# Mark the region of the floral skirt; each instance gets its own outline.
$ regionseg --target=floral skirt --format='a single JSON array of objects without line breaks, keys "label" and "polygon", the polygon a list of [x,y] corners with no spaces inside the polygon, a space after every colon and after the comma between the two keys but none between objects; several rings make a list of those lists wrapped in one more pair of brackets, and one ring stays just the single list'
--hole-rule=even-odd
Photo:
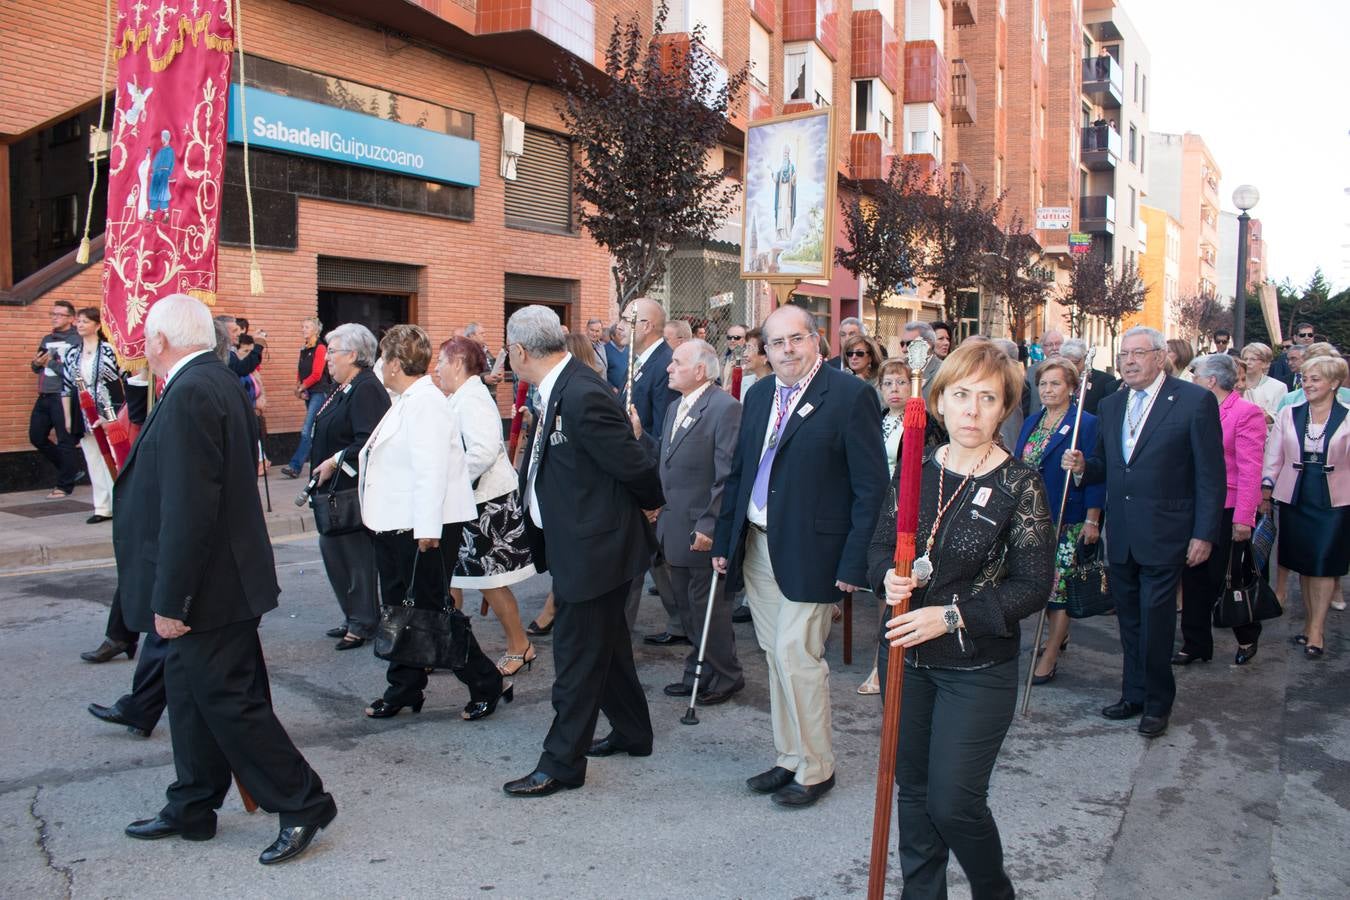
[{"label": "floral skirt", "polygon": [[516,491],[478,504],[476,520],[464,524],[459,552],[452,579],[452,587],[482,590],[509,586],[525,580],[536,574],[526,535],[523,515],[517,501]]},{"label": "floral skirt", "polygon": [[1076,547],[1085,523],[1080,522],[1067,527],[1057,548],[1055,557],[1056,583],[1055,593],[1048,603],[1049,610],[1061,610],[1065,608],[1067,600],[1065,574],[1073,567]]}]

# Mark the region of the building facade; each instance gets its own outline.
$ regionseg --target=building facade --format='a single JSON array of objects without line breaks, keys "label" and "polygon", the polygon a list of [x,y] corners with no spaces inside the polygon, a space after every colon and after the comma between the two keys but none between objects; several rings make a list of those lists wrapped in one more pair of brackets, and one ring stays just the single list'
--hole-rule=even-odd
[{"label": "building facade", "polygon": [[1165,210],[1145,205],[1139,213],[1147,238],[1146,250],[1139,256],[1139,274],[1147,290],[1144,308],[1136,315],[1125,320],[1127,325],[1144,325],[1163,332],[1169,338],[1179,336],[1179,331],[1175,320],[1176,304],[1179,298],[1181,237],[1181,223]]},{"label": "building facade", "polygon": [[1201,136],[1192,133],[1178,134],[1155,133],[1149,136],[1148,150],[1149,162],[1148,181],[1151,204],[1166,211],[1180,222],[1182,227],[1179,276],[1181,296],[1219,296],[1219,188],[1221,173],[1215,160]]},{"label": "building facade", "polygon": [[[1232,301],[1237,295],[1238,251],[1240,240],[1240,226],[1238,214],[1223,209],[1220,213],[1218,268],[1219,297]],[[1262,224],[1259,219],[1251,218],[1248,224],[1247,247],[1247,289],[1250,294],[1256,294],[1260,285],[1267,281],[1267,253]]]}]

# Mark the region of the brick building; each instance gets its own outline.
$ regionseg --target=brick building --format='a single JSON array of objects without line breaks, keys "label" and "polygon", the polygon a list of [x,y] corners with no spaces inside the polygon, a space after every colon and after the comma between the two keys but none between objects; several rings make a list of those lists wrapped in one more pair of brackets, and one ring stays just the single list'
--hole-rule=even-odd
[{"label": "brick building", "polygon": [[1154,133],[1149,138],[1149,191],[1151,204],[1165,210],[1182,224],[1179,275],[1181,296],[1219,296],[1218,254],[1220,245],[1219,226],[1221,173],[1214,158],[1200,135]]},{"label": "brick building", "polygon": [[1147,242],[1145,253],[1140,256],[1139,274],[1147,289],[1144,308],[1135,316],[1127,319],[1126,325],[1146,325],[1162,332],[1169,338],[1180,336],[1175,319],[1176,303],[1179,298],[1181,223],[1165,210],[1146,205],[1139,211]]}]

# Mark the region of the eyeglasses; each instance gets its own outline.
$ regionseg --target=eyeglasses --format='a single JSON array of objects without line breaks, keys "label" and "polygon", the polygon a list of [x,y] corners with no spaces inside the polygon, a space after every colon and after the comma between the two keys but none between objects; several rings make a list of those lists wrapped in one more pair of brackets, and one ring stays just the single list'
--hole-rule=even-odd
[{"label": "eyeglasses", "polygon": [[913,342],[912,338],[911,340],[901,340],[898,345],[902,348],[906,348]]},{"label": "eyeglasses", "polygon": [[803,345],[809,340],[813,340],[815,336],[809,334],[799,333],[783,338],[779,338],[768,341],[765,346],[776,351],[782,351],[790,344],[794,349]]},{"label": "eyeglasses", "polygon": [[1311,338],[1315,336],[1315,332],[1299,332],[1296,336],[1300,338]]},{"label": "eyeglasses", "polygon": [[745,337],[741,335],[728,335],[727,338],[728,341],[734,341],[739,342],[745,340]]},{"label": "eyeglasses", "polygon": [[851,358],[867,357],[868,353],[866,350],[855,350],[853,351],[848,351],[845,355]]},{"label": "eyeglasses", "polygon": [[899,389],[910,385],[909,380],[903,379],[886,378],[881,383],[881,387],[884,389]]},{"label": "eyeglasses", "polygon": [[1138,360],[1146,359],[1149,355],[1156,352],[1161,352],[1156,349],[1151,348],[1149,349],[1144,349],[1122,350],[1117,354],[1117,358],[1123,360],[1129,359]]}]

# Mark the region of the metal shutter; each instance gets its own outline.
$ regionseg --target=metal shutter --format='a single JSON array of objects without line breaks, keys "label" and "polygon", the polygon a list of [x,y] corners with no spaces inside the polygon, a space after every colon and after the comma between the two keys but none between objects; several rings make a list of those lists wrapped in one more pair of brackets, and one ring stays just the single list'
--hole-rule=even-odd
[{"label": "metal shutter", "polygon": [[571,232],[573,225],[572,166],[570,142],[549,132],[526,127],[524,138],[524,154],[519,158],[516,181],[506,181],[505,212],[507,224]]},{"label": "metal shutter", "polygon": [[325,290],[369,291],[393,293],[416,293],[418,289],[418,279],[420,267],[394,263],[320,256],[317,261],[317,288]]},{"label": "metal shutter", "polygon": [[507,273],[505,277],[505,299],[510,302],[529,303],[564,304],[573,302],[577,295],[578,281],[548,278]]}]

